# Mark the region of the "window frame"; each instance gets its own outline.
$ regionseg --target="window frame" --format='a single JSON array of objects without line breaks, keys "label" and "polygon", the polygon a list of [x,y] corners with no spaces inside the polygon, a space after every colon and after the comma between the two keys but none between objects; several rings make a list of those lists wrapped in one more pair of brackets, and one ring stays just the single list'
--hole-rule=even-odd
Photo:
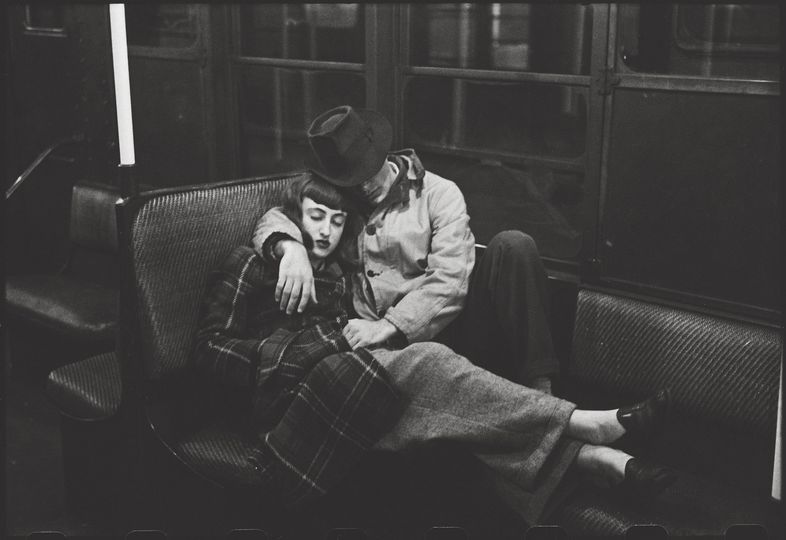
[{"label": "window frame", "polygon": [[[63,11],[63,27],[48,27],[36,26],[32,24],[31,8],[34,6],[28,2],[24,7],[22,21],[23,30],[26,35],[45,37],[64,38],[68,36],[66,29],[65,11]],[[52,7],[63,8],[64,6],[57,4],[52,4]]]},{"label": "window frame", "polygon": [[[589,95],[593,84],[592,67],[589,74],[583,75],[528,71],[521,71],[498,69],[484,69],[467,67],[423,66],[411,64],[411,27],[412,9],[410,4],[403,4],[399,30],[400,40],[400,49],[401,97],[409,81],[417,77],[437,77],[455,81],[468,80],[490,82],[519,82],[539,84],[549,84],[584,88]],[[524,165],[537,165],[572,172],[585,170],[588,151],[586,146],[583,154],[574,158],[562,158],[558,157],[470,148],[449,148],[424,142],[422,146],[432,152],[469,158],[498,159],[506,162]],[[397,106],[400,111],[399,120],[403,122],[403,96]],[[592,47],[592,37],[587,42],[587,46]],[[587,124],[589,128],[590,121],[588,112]]]}]

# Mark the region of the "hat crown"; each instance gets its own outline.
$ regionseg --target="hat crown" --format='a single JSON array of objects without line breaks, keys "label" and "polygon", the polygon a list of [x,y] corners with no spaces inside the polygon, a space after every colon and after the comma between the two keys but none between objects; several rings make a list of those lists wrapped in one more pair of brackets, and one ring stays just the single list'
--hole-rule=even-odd
[{"label": "hat crown", "polygon": [[309,141],[316,157],[325,170],[336,176],[352,169],[355,163],[362,159],[373,144],[373,134],[371,126],[350,106],[343,106],[328,111],[313,121],[308,133]]},{"label": "hat crown", "polygon": [[370,178],[379,171],[383,164],[392,142],[392,129],[390,123],[381,115],[374,111],[363,109],[355,109],[347,104],[329,110],[319,115],[311,124],[307,133],[309,145],[312,151],[310,157],[306,158],[306,164],[312,172],[336,185],[344,187],[357,185]]}]

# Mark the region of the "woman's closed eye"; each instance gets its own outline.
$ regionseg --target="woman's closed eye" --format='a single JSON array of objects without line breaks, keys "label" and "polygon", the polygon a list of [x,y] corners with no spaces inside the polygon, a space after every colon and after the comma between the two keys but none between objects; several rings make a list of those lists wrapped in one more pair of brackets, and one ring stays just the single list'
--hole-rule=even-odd
[{"label": "woman's closed eye", "polygon": [[313,209],[313,210],[308,211],[307,216],[310,220],[318,222],[323,220],[325,217],[325,212],[317,209]]}]

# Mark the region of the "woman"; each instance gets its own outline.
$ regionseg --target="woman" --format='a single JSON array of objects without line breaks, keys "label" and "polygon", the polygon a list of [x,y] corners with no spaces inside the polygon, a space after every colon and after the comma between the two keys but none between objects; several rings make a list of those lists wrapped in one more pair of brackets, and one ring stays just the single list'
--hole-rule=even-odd
[{"label": "woman", "polygon": [[[641,496],[654,496],[675,478],[667,469],[650,466],[619,450],[606,446],[627,433],[650,435],[661,426],[669,404],[667,391],[633,407],[604,411],[580,411],[572,403],[511,382],[478,367],[438,343],[415,343],[400,349],[353,350],[340,332],[351,312],[351,293],[345,273],[354,267],[355,214],[349,201],[330,184],[313,176],[293,184],[283,209],[300,228],[315,272],[316,304],[311,303],[304,313],[284,314],[274,299],[277,269],[273,256],[266,262],[248,247],[236,248],[210,283],[197,339],[196,367],[227,384],[252,389],[253,413],[262,443],[258,460],[262,473],[276,476],[293,503],[324,492],[356,463],[360,454],[371,447],[400,452],[434,440],[453,440],[470,450],[485,464],[501,496],[530,523],[538,523],[548,500],[571,466],[606,485],[619,485]],[[356,440],[351,452],[329,455],[338,462],[329,476],[303,484],[294,477],[282,482],[281,449],[299,450],[302,463],[311,464],[323,458],[315,456],[334,435],[327,425],[315,430],[319,415],[310,413],[308,405],[317,401],[333,405],[336,411],[352,406]],[[346,384],[340,387],[319,383],[330,378],[331,370],[341,370]],[[357,392],[366,370],[374,374],[368,385],[375,393]],[[344,452],[350,445],[333,445]],[[314,386],[320,399],[313,399]]]},{"label": "woman", "polygon": [[257,478],[240,480],[265,485],[290,504],[304,502],[324,493],[347,473],[384,432],[390,429],[400,413],[399,398],[386,373],[366,350],[352,351],[340,331],[346,323],[347,282],[341,268],[353,265],[352,251],[343,232],[355,226],[347,201],[327,183],[307,178],[292,185],[284,205],[306,235],[315,275],[317,303],[305,313],[288,316],[280,312],[274,296],[278,265],[265,263],[251,248],[242,246],[233,250],[220,269],[210,276],[197,331],[194,360],[198,371],[251,400],[251,414],[258,444],[250,459],[258,471]]}]

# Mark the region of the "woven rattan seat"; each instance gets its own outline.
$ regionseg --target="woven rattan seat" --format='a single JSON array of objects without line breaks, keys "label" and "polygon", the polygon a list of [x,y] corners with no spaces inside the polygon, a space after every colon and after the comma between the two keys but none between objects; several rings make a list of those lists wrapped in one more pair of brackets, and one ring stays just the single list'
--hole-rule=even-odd
[{"label": "woven rattan seat", "polygon": [[104,353],[64,366],[51,372],[47,381],[46,390],[48,398],[55,404],[62,413],[76,419],[93,420],[100,420],[108,418],[115,414],[120,404],[121,392],[120,368],[115,353]]},{"label": "woven rattan seat", "polygon": [[574,534],[610,534],[637,523],[659,523],[672,534],[722,533],[734,523],[761,523],[783,530],[770,498],[782,344],[778,329],[686,310],[596,290],[579,290],[570,376],[573,399],[587,408],[610,408],[642,398],[665,386],[671,388],[673,413],[666,431],[646,447],[622,445],[628,451],[674,467],[681,473],[677,483],[644,509],[621,496],[584,487],[555,516],[555,521]]},{"label": "woven rattan seat", "polygon": [[252,448],[251,443],[247,437],[241,436],[238,432],[215,426],[211,426],[190,434],[179,440],[175,447],[175,451],[180,455],[187,464],[219,483],[226,485],[255,485],[256,475],[255,468],[247,458]]},{"label": "woven rattan seat", "polygon": [[231,415],[240,416],[248,413],[236,409],[222,418],[215,401],[205,398],[213,389],[208,381],[200,381],[191,367],[191,354],[198,316],[208,277],[234,247],[249,243],[257,219],[268,209],[280,203],[283,194],[292,181],[302,172],[268,179],[245,180],[145,193],[134,204],[124,225],[128,230],[129,251],[127,264],[134,270],[131,284],[127,282],[128,303],[136,308],[127,326],[138,348],[123,351],[130,367],[146,385],[130,390],[150,392],[144,399],[147,420],[155,435],[183,465],[221,486],[228,487],[253,485],[255,469],[247,459],[251,441],[248,433],[236,427]]},{"label": "woven rattan seat", "polygon": [[118,314],[117,310],[118,292],[116,280],[117,234],[115,215],[115,203],[118,198],[116,190],[110,186],[82,182],[75,185],[72,192],[69,228],[70,249],[68,261],[58,273],[38,273],[8,276],[6,282],[6,312],[9,319],[23,321],[28,325],[41,329],[41,336],[54,332],[73,341],[105,346],[105,351],[112,348]]}]

